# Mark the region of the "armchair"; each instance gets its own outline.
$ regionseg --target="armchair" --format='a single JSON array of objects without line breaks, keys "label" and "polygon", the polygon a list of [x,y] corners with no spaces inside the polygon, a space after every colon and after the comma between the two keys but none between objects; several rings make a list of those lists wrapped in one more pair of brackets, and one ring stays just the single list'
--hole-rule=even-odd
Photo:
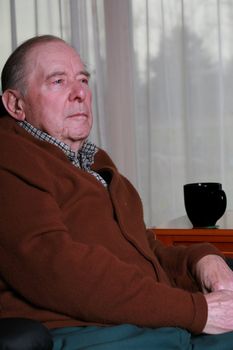
[{"label": "armchair", "polygon": [[21,318],[2,318],[0,321],[0,350],[52,350],[53,346],[53,341],[48,329],[43,325],[39,322],[31,319]]},{"label": "armchair", "polygon": [[2,102],[2,97],[0,94],[0,117],[7,114],[7,112]]}]

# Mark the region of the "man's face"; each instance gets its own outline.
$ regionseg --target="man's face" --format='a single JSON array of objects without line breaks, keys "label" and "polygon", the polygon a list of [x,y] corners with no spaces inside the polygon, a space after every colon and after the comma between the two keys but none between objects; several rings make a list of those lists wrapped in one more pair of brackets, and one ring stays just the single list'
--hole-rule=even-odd
[{"label": "man's face", "polygon": [[35,47],[31,52],[27,60],[28,65],[26,79],[27,84],[26,93],[23,97],[23,107],[25,115],[25,120],[34,126],[44,131],[69,145],[74,150],[78,150],[88,136],[92,127],[91,92],[88,85],[88,80],[89,76],[79,56],[74,49],[62,42],[58,41],[54,41]]}]

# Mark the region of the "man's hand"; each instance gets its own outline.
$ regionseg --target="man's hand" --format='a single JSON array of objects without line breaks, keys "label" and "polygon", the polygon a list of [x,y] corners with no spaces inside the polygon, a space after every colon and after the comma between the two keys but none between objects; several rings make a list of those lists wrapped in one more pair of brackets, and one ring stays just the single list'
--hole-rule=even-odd
[{"label": "man's hand", "polygon": [[218,291],[222,290],[226,290],[233,291],[233,271],[229,268],[224,259],[219,256],[215,255],[207,255],[199,260],[196,266],[196,279],[200,284],[203,292],[206,293]]},{"label": "man's hand", "polygon": [[218,334],[228,332],[233,330],[233,291],[221,290],[219,291],[210,293],[205,295],[206,300],[208,305],[208,316],[206,325],[202,332],[212,334]]},{"label": "man's hand", "polygon": [[206,325],[203,331],[204,333],[217,334],[233,331],[233,273],[232,271],[221,257],[216,255],[207,255],[198,261],[196,268],[196,279],[200,284],[205,295],[208,306],[208,316]]}]

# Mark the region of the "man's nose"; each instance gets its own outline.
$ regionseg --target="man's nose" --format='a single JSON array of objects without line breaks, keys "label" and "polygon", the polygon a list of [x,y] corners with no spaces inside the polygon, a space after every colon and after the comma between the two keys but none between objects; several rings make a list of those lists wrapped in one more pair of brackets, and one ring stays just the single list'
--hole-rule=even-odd
[{"label": "man's nose", "polygon": [[70,93],[70,100],[74,100],[76,99],[81,102],[85,100],[86,96],[86,86],[79,81],[74,81],[72,84],[71,90]]}]

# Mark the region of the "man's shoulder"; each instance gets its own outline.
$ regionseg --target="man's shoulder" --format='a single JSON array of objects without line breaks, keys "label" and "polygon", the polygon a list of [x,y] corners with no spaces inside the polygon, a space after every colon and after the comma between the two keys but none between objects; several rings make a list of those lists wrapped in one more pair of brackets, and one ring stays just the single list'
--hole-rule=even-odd
[{"label": "man's shoulder", "polygon": [[19,126],[17,121],[15,119],[8,115],[4,116],[1,116],[0,119],[0,133],[4,141],[8,140],[9,139],[20,136],[26,137],[27,136],[27,132],[26,132]]},{"label": "man's shoulder", "polygon": [[12,147],[16,148],[19,144],[20,147],[20,135],[21,133],[20,128],[17,123],[12,117],[8,116],[5,116],[0,118],[0,147],[5,150]]},{"label": "man's shoulder", "polygon": [[6,131],[10,131],[14,129],[14,128],[17,123],[13,118],[8,115],[5,115],[0,117],[0,132]]},{"label": "man's shoulder", "polygon": [[3,162],[7,162],[10,160],[20,158],[23,162],[23,160],[29,162],[39,158],[46,159],[47,157],[51,158],[52,155],[56,157],[66,158],[62,151],[56,146],[40,140],[36,138],[22,128],[13,118],[5,116],[0,118],[0,149],[4,151],[0,153],[0,161],[3,166]]},{"label": "man's shoulder", "polygon": [[94,169],[92,170],[97,170],[103,167],[103,166],[116,168],[116,167],[113,161],[107,152],[101,148],[98,148],[98,151],[95,156],[95,160],[92,168]]}]

